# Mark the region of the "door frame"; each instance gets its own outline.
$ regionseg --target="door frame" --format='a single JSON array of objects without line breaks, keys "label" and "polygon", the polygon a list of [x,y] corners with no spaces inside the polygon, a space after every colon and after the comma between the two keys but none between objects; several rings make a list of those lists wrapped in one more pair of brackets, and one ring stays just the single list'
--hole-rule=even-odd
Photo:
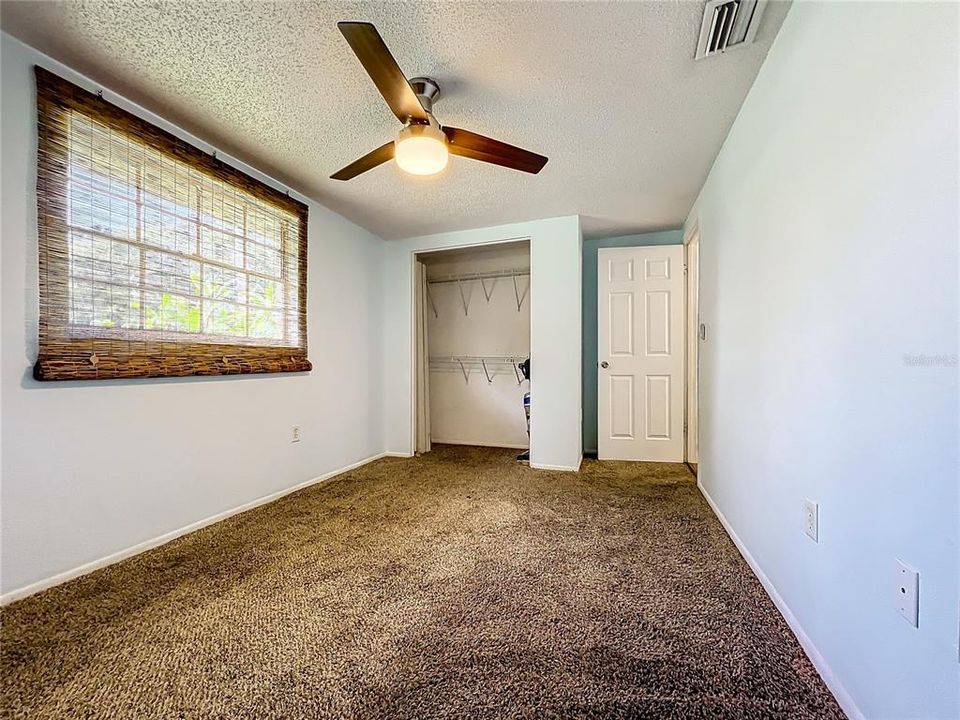
[{"label": "door frame", "polygon": [[700,228],[697,220],[684,238],[684,267],[686,302],[685,319],[685,364],[684,443],[684,460],[696,476],[699,462],[699,393],[700,355],[699,351],[700,337],[700,273],[699,250]]},{"label": "door frame", "polygon": [[[416,300],[417,264],[420,256],[453,250],[485,248],[500,245],[524,242],[532,244],[532,236],[528,235],[510,236],[488,240],[444,245],[415,247],[409,250],[408,259],[410,306],[410,396],[410,432],[409,441],[410,452],[406,457],[415,457],[417,427],[416,368],[416,320],[417,304]],[[528,297],[532,294],[533,268],[531,263],[530,282]],[[532,452],[533,444],[531,437],[528,449]],[[531,337],[534,318],[531,314]],[[529,380],[531,390],[533,383]]]}]

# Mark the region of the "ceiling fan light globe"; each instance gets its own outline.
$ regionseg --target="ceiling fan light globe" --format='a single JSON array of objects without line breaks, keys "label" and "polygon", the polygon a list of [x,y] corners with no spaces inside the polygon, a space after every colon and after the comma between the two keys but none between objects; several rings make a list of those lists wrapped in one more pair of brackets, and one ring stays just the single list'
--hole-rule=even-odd
[{"label": "ceiling fan light globe", "polygon": [[442,131],[432,125],[410,125],[401,130],[395,142],[395,161],[402,170],[410,174],[425,176],[437,174],[445,168],[448,162],[449,155],[446,143],[446,137]]}]

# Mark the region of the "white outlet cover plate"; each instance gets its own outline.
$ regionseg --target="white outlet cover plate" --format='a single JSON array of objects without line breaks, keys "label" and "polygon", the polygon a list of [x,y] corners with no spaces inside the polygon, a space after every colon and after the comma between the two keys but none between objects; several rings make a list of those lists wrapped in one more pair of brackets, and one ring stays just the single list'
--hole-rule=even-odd
[{"label": "white outlet cover plate", "polygon": [[914,627],[918,627],[919,591],[919,572],[897,559],[896,568],[896,608],[898,613]]},{"label": "white outlet cover plate", "polygon": [[804,502],[804,531],[807,536],[811,538],[814,542],[818,542],[818,504],[807,498]]}]

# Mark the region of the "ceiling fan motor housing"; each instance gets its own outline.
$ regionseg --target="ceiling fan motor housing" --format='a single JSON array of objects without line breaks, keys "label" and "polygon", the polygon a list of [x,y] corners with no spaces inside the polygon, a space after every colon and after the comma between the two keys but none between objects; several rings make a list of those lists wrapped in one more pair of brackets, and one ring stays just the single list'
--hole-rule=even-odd
[{"label": "ceiling fan motor housing", "polygon": [[441,93],[439,84],[435,80],[425,77],[417,77],[409,80],[409,84],[418,98],[425,111],[432,114],[433,110],[433,105],[440,97]]}]

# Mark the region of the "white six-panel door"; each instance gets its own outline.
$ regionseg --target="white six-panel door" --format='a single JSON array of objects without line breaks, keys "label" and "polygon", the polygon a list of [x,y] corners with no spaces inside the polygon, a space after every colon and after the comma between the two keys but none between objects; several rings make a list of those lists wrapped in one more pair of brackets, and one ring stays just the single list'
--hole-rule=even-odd
[{"label": "white six-panel door", "polygon": [[684,405],[684,305],[683,246],[604,248],[598,250],[598,453],[599,459],[609,459],[682,462],[684,450],[683,427]]}]

